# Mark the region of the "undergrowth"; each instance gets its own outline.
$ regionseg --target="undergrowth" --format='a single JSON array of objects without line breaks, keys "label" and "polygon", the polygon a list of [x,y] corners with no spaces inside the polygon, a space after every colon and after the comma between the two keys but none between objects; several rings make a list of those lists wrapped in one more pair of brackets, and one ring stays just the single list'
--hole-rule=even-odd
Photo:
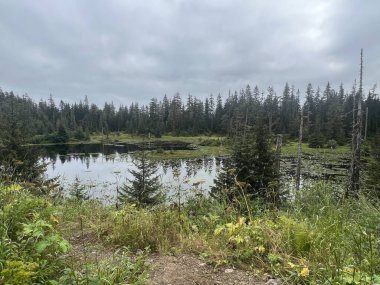
[{"label": "undergrowth", "polygon": [[291,202],[279,209],[268,209],[264,206],[253,202],[249,205],[252,218],[249,220],[246,210],[223,202],[201,198],[194,198],[181,208],[164,206],[153,209],[140,209],[130,204],[118,209],[99,206],[71,207],[70,211],[74,217],[79,212],[88,220],[87,228],[95,233],[98,238],[109,245],[118,246],[128,246],[133,252],[148,248],[153,252],[175,254],[181,252],[198,254],[215,266],[230,264],[262,273],[268,273],[283,280],[284,284],[374,284],[380,281],[380,214],[377,206],[364,198],[358,200],[342,199],[339,191],[329,184],[317,183],[306,189]]},{"label": "undergrowth", "polygon": [[[64,218],[66,214],[61,206],[56,205],[46,197],[38,197],[32,194],[26,189],[18,185],[5,186],[0,184],[0,284],[12,285],[49,284],[53,285],[62,284],[72,285],[87,284],[143,284],[146,273],[145,263],[146,251],[137,255],[130,252],[128,248],[122,247],[101,260],[91,261],[87,259],[80,260],[70,257],[71,246],[68,240],[74,233],[74,227],[66,227],[65,239],[58,229],[62,230],[60,223]],[[77,224],[83,217],[77,216]],[[71,200],[63,203],[70,204]],[[86,252],[85,248],[79,250]]]},{"label": "undergrowth", "polygon": [[[90,201],[67,200],[51,202],[47,199],[33,196],[18,186],[0,187],[1,218],[0,268],[2,284],[143,284],[146,276],[145,258],[149,252],[167,254],[196,253],[216,267],[228,264],[254,271],[259,274],[267,273],[282,280],[284,284],[375,284],[380,282],[380,218],[379,205],[363,197],[354,200],[341,198],[340,191],[327,183],[316,183],[303,191],[287,204],[278,209],[268,208],[256,202],[249,202],[250,216],[246,208],[197,196],[181,207],[164,205],[151,209],[142,209],[130,204],[117,208]],[[103,249],[110,252],[99,259],[94,260],[84,253],[81,258],[70,257],[70,252],[85,250],[89,243],[102,245]],[[73,237],[83,240],[83,244],[70,246],[68,242]]]}]

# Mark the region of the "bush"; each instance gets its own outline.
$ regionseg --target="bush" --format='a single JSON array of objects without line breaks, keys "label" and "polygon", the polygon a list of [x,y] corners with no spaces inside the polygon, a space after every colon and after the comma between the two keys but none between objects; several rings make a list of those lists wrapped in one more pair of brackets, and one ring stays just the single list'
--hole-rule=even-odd
[{"label": "bush", "polygon": [[311,134],[309,137],[309,147],[312,148],[322,148],[324,144],[324,140],[322,136],[314,134]]},{"label": "bush", "polygon": [[147,248],[149,248],[154,251],[171,249],[169,248],[180,244],[181,225],[178,224],[178,218],[175,212],[163,209],[149,210],[138,208],[132,205],[128,205],[120,210],[111,213],[111,219],[114,223],[104,223],[99,229],[101,235],[107,235],[112,243],[127,246],[132,250],[141,250]]},{"label": "bush", "polygon": [[336,140],[332,139],[327,142],[327,147],[332,149],[336,149],[337,145],[338,145]]},{"label": "bush", "polygon": [[65,240],[56,232],[55,227],[56,220],[54,210],[52,205],[44,199],[34,197],[25,190],[17,185],[7,186],[0,185],[0,207],[2,210],[0,217],[0,282],[6,284],[40,284],[59,275],[64,266],[61,256],[69,250],[69,243]]},{"label": "bush", "polygon": [[222,145],[222,141],[219,139],[202,139],[201,141],[200,139],[199,145],[204,146],[220,146]]},{"label": "bush", "polygon": [[90,137],[88,133],[83,131],[82,129],[76,129],[78,130],[74,131],[73,135],[74,139],[82,141],[86,141],[90,140]]}]

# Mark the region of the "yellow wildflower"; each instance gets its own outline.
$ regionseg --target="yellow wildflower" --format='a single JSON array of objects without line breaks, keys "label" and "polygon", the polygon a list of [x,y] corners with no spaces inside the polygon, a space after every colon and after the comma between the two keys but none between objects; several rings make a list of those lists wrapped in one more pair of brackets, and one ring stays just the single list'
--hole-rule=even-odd
[{"label": "yellow wildflower", "polygon": [[245,223],[245,218],[244,217],[240,217],[238,220],[237,224],[235,225],[238,227],[242,227]]},{"label": "yellow wildflower", "polygon": [[53,215],[50,215],[50,221],[55,224],[58,224],[59,223],[58,219]]},{"label": "yellow wildflower", "polygon": [[260,253],[264,253],[265,251],[265,247],[261,245],[259,246],[258,246],[254,248],[255,250],[256,251]]},{"label": "yellow wildflower", "polygon": [[290,268],[294,268],[295,266],[295,264],[291,262],[288,262],[287,264]]},{"label": "yellow wildflower", "polygon": [[8,192],[16,192],[22,190],[22,187],[21,186],[16,184],[12,184],[12,185],[5,187],[5,191]]},{"label": "yellow wildflower", "polygon": [[308,277],[310,272],[308,267],[303,267],[303,269],[299,272],[299,276],[304,277]]}]

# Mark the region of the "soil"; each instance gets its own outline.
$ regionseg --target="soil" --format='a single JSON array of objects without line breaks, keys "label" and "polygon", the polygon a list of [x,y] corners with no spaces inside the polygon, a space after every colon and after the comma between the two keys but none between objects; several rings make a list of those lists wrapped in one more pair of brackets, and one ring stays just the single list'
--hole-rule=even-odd
[{"label": "soil", "polygon": [[[146,262],[148,269],[148,274],[147,285],[240,285],[247,285],[282,284],[274,279],[270,279],[270,276],[266,275],[260,277],[251,272],[238,269],[231,267],[221,267],[215,268],[199,257],[195,255],[187,254],[182,254],[177,256],[155,255],[150,256]],[[90,263],[96,263],[101,260],[105,260],[111,257],[115,250],[114,248],[109,248],[99,243],[96,236],[91,233],[81,233],[70,238],[72,249],[67,256],[79,264]]]},{"label": "soil", "polygon": [[252,273],[232,268],[221,268],[215,269],[204,261],[193,255],[181,255],[179,256],[154,256],[149,261],[150,271],[147,283],[149,285],[216,285],[220,284],[227,285],[262,285],[266,283],[258,281],[258,277],[254,276]]}]

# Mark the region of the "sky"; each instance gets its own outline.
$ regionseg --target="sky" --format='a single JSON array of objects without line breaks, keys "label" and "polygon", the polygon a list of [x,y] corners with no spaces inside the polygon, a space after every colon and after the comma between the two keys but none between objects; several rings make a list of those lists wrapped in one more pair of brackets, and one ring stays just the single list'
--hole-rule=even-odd
[{"label": "sky", "polygon": [[165,93],[170,97],[177,92],[184,96],[191,94],[200,98],[220,93],[225,97],[228,92],[243,88],[248,84],[266,90],[268,86],[273,86],[279,96],[286,82],[300,89],[302,95],[308,83],[324,88],[329,81],[335,89],[342,83],[348,91],[359,74],[360,48],[364,48],[364,85],[367,90],[380,81],[380,0],[280,0],[146,0],[142,1],[128,0],[0,0],[0,89],[22,95],[27,94],[35,100],[46,99],[51,93],[54,99],[72,102],[82,100],[87,95],[90,102],[102,104],[106,101],[125,105],[134,102],[148,103],[150,98],[162,98]]}]

